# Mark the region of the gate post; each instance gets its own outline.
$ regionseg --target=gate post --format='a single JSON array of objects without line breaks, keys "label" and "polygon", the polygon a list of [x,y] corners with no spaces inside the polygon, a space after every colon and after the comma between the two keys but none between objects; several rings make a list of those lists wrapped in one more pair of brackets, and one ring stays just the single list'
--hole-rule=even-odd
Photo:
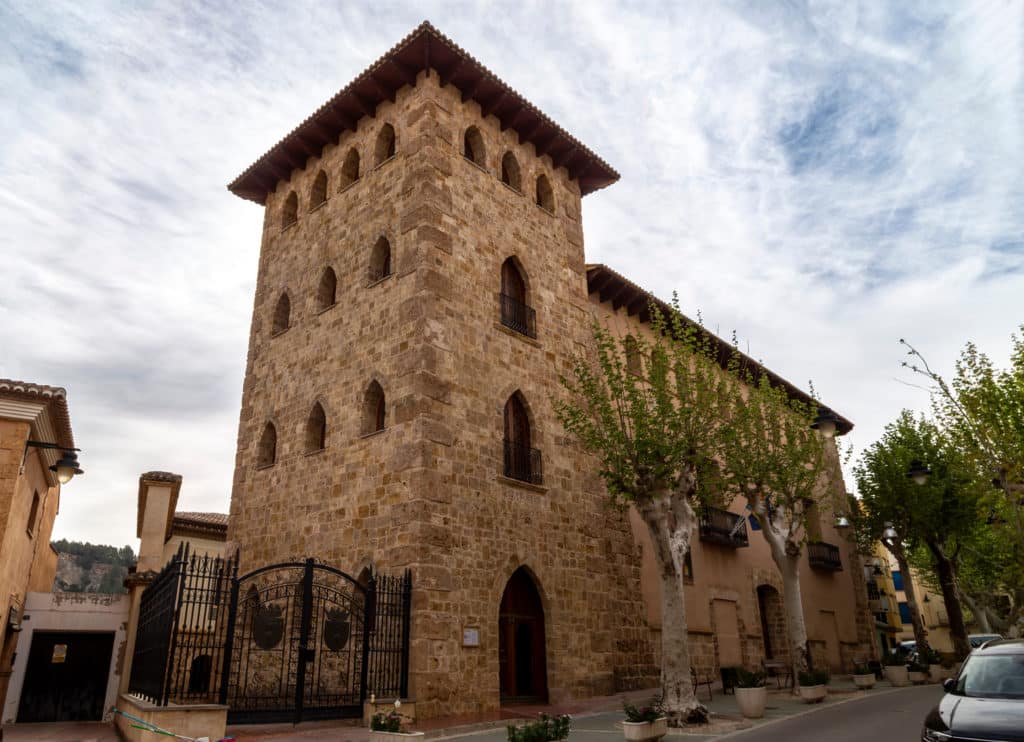
[{"label": "gate post", "polygon": [[[238,572],[238,553],[233,558],[230,575],[231,587],[228,606],[226,635],[219,698],[219,704],[227,705],[228,692],[229,686],[237,612],[237,606],[239,593]],[[225,574],[229,573],[226,568]]]},{"label": "gate post", "polygon": [[371,573],[365,593],[364,600],[363,637],[362,661],[360,675],[360,705],[364,704],[367,697],[367,687],[370,658],[370,640],[371,624],[375,624],[376,618],[376,576]]},{"label": "gate post", "polygon": [[294,723],[297,724],[301,721],[305,687],[306,667],[311,650],[308,646],[313,603],[314,558],[306,558],[303,580],[302,610],[301,617],[299,643],[299,654],[296,672],[295,707]]},{"label": "gate post", "polygon": [[412,577],[410,569],[406,569],[403,579],[402,598],[402,635],[401,690],[402,697],[408,698],[409,674],[410,642],[411,602],[411,589]]}]

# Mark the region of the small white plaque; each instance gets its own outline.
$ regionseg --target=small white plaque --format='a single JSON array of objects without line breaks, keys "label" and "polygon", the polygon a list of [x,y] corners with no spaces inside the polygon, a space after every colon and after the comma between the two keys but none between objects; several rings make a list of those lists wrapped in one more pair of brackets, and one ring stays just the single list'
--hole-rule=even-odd
[{"label": "small white plaque", "polygon": [[476,647],[480,645],[479,632],[479,628],[465,628],[463,631],[463,646],[468,647]]}]

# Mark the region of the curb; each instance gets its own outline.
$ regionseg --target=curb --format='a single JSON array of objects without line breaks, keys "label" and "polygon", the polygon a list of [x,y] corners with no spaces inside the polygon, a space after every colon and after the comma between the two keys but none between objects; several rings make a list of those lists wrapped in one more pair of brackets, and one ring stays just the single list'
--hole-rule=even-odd
[{"label": "curb", "polygon": [[826,704],[814,704],[812,708],[779,718],[756,724],[749,728],[735,731],[716,737],[716,739],[729,739],[754,731],[758,731],[786,721],[820,712],[849,703],[865,700],[875,697],[904,691],[918,686],[894,688],[883,690],[861,696],[856,696],[839,700]]}]

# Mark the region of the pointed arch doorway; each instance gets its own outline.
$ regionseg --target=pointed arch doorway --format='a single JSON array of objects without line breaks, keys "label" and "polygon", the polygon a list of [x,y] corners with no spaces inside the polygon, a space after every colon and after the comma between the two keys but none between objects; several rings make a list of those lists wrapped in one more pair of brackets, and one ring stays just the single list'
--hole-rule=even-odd
[{"label": "pointed arch doorway", "polygon": [[503,594],[499,611],[499,659],[500,693],[502,704],[547,702],[546,655],[544,615],[541,599],[534,581],[525,568],[521,567],[510,577]]}]

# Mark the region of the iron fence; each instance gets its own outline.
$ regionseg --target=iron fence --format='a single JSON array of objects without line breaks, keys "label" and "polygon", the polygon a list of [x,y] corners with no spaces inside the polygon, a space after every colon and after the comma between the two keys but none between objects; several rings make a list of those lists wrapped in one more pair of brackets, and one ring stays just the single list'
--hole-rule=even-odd
[{"label": "iron fence", "polygon": [[699,514],[699,532],[701,540],[708,542],[736,548],[747,547],[749,543],[745,517],[722,509],[704,505]]},{"label": "iron fence", "polygon": [[507,439],[504,443],[504,473],[506,477],[538,485],[543,485],[543,472],[541,451],[529,447],[519,445]]},{"label": "iron fence", "polygon": [[510,295],[502,293],[500,296],[501,300],[501,321],[504,326],[531,338],[536,338],[536,314],[534,309]]}]

